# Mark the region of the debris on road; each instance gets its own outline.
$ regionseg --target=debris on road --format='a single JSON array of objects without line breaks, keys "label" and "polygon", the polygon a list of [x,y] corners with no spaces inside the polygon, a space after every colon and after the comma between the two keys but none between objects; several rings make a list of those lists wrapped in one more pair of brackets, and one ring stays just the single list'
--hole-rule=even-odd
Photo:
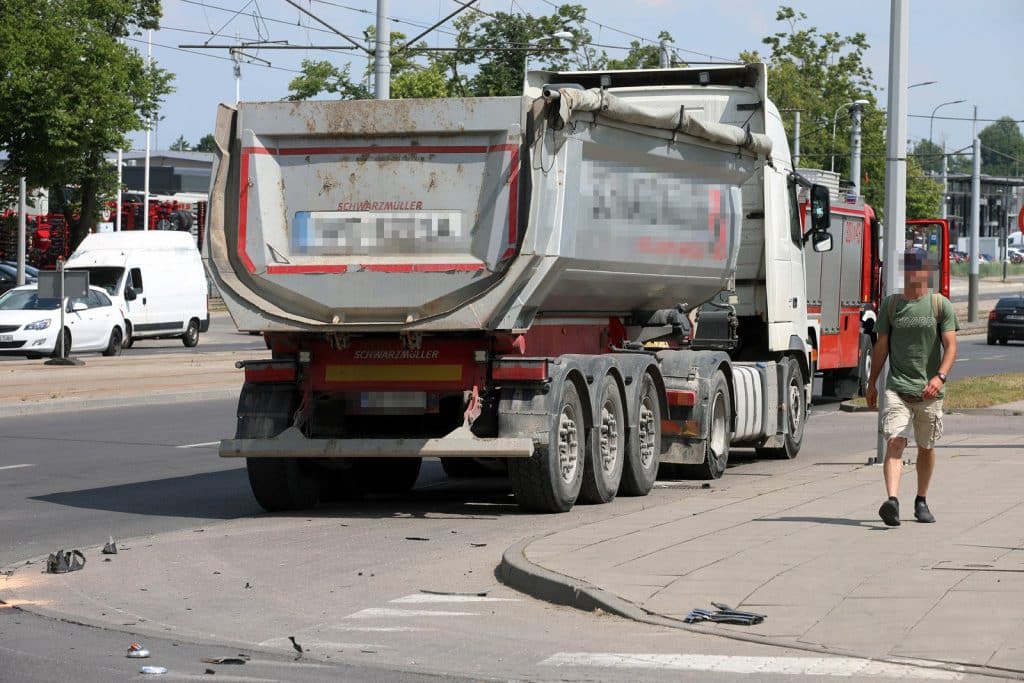
[{"label": "debris on road", "polygon": [[405,540],[416,541],[429,541],[430,539],[425,537],[411,536],[407,537],[405,537]]},{"label": "debris on road", "polygon": [[486,597],[490,591],[466,592],[446,591],[442,591],[426,589],[420,589],[420,593],[431,595],[449,596]]},{"label": "debris on road", "polygon": [[732,609],[727,605],[721,603],[711,602],[717,611],[712,611],[699,608],[692,609],[683,620],[687,623],[694,623],[702,621],[709,621],[717,623],[722,623],[744,625],[754,625],[762,623],[766,617],[766,615]]},{"label": "debris on road", "polygon": [[150,651],[144,648],[142,644],[134,642],[129,645],[126,656],[129,658],[150,658]]},{"label": "debris on road", "polygon": [[208,675],[212,675],[216,674],[216,671],[212,669],[208,668],[206,668],[204,672],[204,674]]},{"label": "debris on road", "polygon": [[116,543],[111,535],[108,541],[101,550],[102,554],[108,555],[117,554],[118,551]]},{"label": "debris on road", "polygon": [[86,562],[84,554],[79,550],[75,549],[68,551],[61,549],[56,552],[50,554],[47,560],[46,569],[47,573],[61,574],[79,570],[83,568]]},{"label": "debris on road", "polygon": [[238,657],[220,657],[216,658],[212,657],[204,657],[200,659],[201,662],[206,664],[227,665],[245,665],[248,657],[244,658],[240,656]]},{"label": "debris on road", "polygon": [[155,666],[144,666],[140,668],[140,674],[166,674],[169,670],[165,667]]},{"label": "debris on road", "polygon": [[298,654],[296,659],[301,658],[304,651],[301,645],[295,641],[294,636],[288,636],[288,638],[291,642],[293,647]]},{"label": "debris on road", "polygon": [[485,547],[488,545],[485,543],[478,543],[472,542],[469,544],[473,547]]}]

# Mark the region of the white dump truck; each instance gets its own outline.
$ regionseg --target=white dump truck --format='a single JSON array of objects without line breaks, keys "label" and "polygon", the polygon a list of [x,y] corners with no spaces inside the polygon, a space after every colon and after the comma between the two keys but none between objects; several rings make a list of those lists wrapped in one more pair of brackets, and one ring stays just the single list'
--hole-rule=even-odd
[{"label": "white dump truck", "polygon": [[450,472],[478,463],[505,466],[518,504],[534,511],[564,512],[575,504],[649,493],[659,471],[706,478],[721,477],[732,445],[792,459],[801,448],[812,376],[807,339],[804,248],[830,249],[828,190],[810,186],[812,228],[802,230],[796,192],[803,179],[794,174],[780,114],[767,97],[765,66],[753,64],[662,70],[529,74],[523,96],[421,100],[267,102],[220,107],[215,134],[218,146],[208,222],[207,268],[239,329],[264,332],[272,349],[267,360],[245,362],[235,438],[220,442],[221,457],[245,457],[254,496],[267,511],[298,509],[368,491],[400,491],[413,486],[423,457],[439,457]]}]

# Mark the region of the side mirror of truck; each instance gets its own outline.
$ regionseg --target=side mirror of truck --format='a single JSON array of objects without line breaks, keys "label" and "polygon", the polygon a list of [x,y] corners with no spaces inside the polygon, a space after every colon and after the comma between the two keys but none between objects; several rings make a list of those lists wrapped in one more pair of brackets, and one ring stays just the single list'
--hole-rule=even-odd
[{"label": "side mirror of truck", "polygon": [[832,235],[827,231],[817,231],[812,234],[812,247],[815,252],[819,253],[831,251],[833,248],[833,244]]},{"label": "side mirror of truck", "polygon": [[124,292],[124,299],[127,301],[133,301],[137,299],[137,295],[133,287],[126,286]]},{"label": "side mirror of truck", "polygon": [[811,215],[811,229],[816,232],[828,230],[830,226],[830,196],[828,188],[822,185],[814,184],[811,188],[811,201],[810,205]]}]

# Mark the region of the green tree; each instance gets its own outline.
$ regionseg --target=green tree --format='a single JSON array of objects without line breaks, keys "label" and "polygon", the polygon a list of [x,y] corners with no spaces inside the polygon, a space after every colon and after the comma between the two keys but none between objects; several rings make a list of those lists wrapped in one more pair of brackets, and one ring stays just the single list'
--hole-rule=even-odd
[{"label": "green tree", "polygon": [[925,173],[941,174],[942,170],[942,160],[943,150],[939,145],[926,139],[921,139],[914,144],[910,152]]},{"label": "green tree", "polygon": [[941,214],[942,186],[940,179],[926,176],[916,156],[910,156],[907,161],[906,204],[906,219],[927,218],[933,218]]},{"label": "green tree", "polygon": [[[861,188],[868,201],[878,208],[884,203],[884,118],[877,108],[872,72],[865,62],[865,56],[870,47],[863,32],[845,36],[837,32],[820,32],[817,27],[807,25],[807,15],[784,5],[777,10],[776,20],[784,25],[784,29],[762,39],[769,51],[765,57],[756,51],[741,53],[740,59],[747,62],[766,61],[769,68],[768,89],[770,97],[783,112],[785,127],[792,136],[794,118],[791,110],[801,110],[801,166],[830,169],[834,157],[834,167],[842,176],[849,173],[850,117],[845,105],[859,99],[866,99],[870,103],[863,108],[862,129],[862,169],[867,180],[862,178]],[[836,134],[832,136],[834,121]]]},{"label": "green tree", "polygon": [[985,128],[978,134],[982,144],[981,157],[981,173],[997,176],[1020,176],[1024,169],[1024,139],[1019,126],[1011,117],[1005,116]]},{"label": "green tree", "polygon": [[371,96],[364,84],[353,82],[350,76],[350,65],[338,66],[326,60],[315,60],[303,59],[301,63],[302,74],[293,78],[288,87],[290,92],[286,99],[294,101],[313,99],[322,93],[334,94],[339,99],[366,99]]},{"label": "green tree", "polygon": [[[66,215],[74,229],[72,248],[98,216],[99,195],[115,192],[115,170],[105,159],[105,154],[127,146],[126,133],[141,129],[171,88],[172,76],[155,64],[148,68],[143,57],[123,40],[141,29],[158,28],[160,5],[156,0],[4,0],[0,5],[0,146],[9,157],[0,177],[0,184],[8,194],[22,175],[30,187],[50,187],[51,204]],[[70,201],[65,202],[65,188],[71,188]],[[81,221],[71,221],[77,208]]]},{"label": "green tree", "polygon": [[217,148],[215,139],[212,133],[211,134],[207,134],[202,137],[193,148],[193,151],[206,152],[216,152]]},{"label": "green tree", "polygon": [[399,74],[392,79],[390,87],[390,96],[394,99],[433,98],[440,98],[449,96],[449,85],[441,65],[431,65],[430,67],[417,69],[409,69]]},{"label": "green tree", "polygon": [[177,139],[171,144],[169,149],[172,151],[188,151],[192,149],[190,145],[183,135],[179,135]]}]

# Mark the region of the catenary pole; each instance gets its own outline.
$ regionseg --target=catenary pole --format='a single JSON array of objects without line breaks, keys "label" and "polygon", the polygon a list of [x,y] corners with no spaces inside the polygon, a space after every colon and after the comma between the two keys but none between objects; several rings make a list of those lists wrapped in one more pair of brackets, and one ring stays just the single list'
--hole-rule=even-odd
[{"label": "catenary pole", "polygon": [[[884,286],[887,296],[901,291],[903,287],[902,253],[905,247],[906,181],[907,87],[909,65],[909,10],[910,0],[891,0],[889,72],[887,105],[887,139],[885,201]],[[880,464],[884,463],[886,446],[882,430],[882,418],[885,408],[885,388],[888,372],[887,366],[881,373],[881,385],[879,393],[878,432],[875,463]]]},{"label": "catenary pole", "polygon": [[[144,192],[143,213],[142,219],[143,225],[142,230],[149,230],[150,172],[150,148],[152,123],[153,119],[151,115],[147,121],[145,140]],[[152,28],[148,32],[147,69],[151,68],[152,58]]]},{"label": "catenary pole", "polygon": [[851,190],[854,195],[860,195],[861,176],[862,134],[862,118],[863,106],[855,103],[851,110],[851,154],[850,177],[853,184]]},{"label": "catenary pole", "polygon": [[969,256],[969,286],[968,321],[973,323],[977,319],[979,272],[979,262],[980,210],[980,169],[981,165],[980,146],[980,139],[975,137],[973,143],[973,157],[971,203],[970,239]]},{"label": "catenary pole", "polygon": [[389,0],[377,0],[377,9],[375,47],[375,98],[385,100],[390,98],[390,75],[391,71],[390,56],[390,21],[388,17],[389,7]]},{"label": "catenary pole", "polygon": [[27,209],[27,192],[26,179],[23,175],[19,180],[19,193],[18,214],[16,256],[17,261],[16,280],[17,287],[25,284],[26,242],[27,219],[26,215]]},{"label": "catenary pole", "polygon": [[794,134],[793,157],[793,167],[794,169],[798,168],[800,159],[800,137],[801,115],[800,110],[794,110]]}]

